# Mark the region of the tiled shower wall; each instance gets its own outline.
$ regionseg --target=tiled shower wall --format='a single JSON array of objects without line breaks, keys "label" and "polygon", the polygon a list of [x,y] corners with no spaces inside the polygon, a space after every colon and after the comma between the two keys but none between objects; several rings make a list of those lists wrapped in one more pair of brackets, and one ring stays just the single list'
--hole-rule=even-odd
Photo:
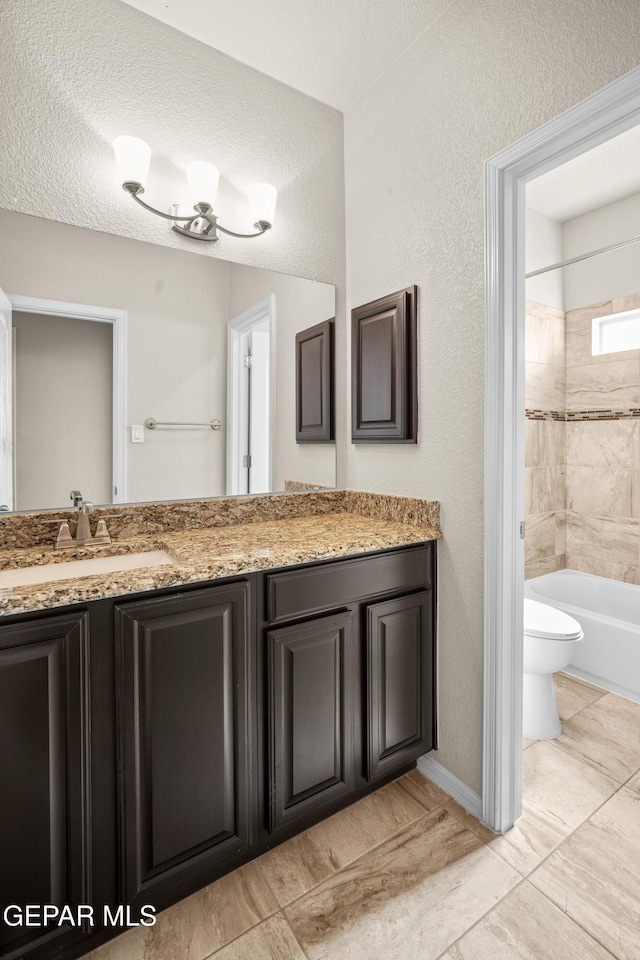
[{"label": "tiled shower wall", "polygon": [[640,350],[598,356],[591,356],[591,321],[595,317],[640,307],[640,294],[566,312],[567,403],[567,567],[637,584],[640,580]]},{"label": "tiled shower wall", "polygon": [[566,567],[565,528],[566,494],[565,471],[566,457],[565,388],[565,316],[563,310],[527,301],[525,311],[525,402],[527,417],[525,424],[525,505],[526,527],[525,552],[525,574],[528,579]]},{"label": "tiled shower wall", "polygon": [[561,313],[556,309],[527,301],[525,350],[526,368],[525,502],[527,520],[525,558],[527,579],[565,567],[634,583],[640,583],[640,350],[595,357],[591,356],[591,321],[595,317],[640,307],[640,294]]}]

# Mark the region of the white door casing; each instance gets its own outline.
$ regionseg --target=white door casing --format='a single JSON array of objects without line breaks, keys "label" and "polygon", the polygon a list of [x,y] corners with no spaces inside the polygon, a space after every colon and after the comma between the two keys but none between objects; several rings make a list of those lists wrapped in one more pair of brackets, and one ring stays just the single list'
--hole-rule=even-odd
[{"label": "white door casing", "polygon": [[[113,384],[112,477],[113,503],[125,503],[127,498],[127,479],[126,475],[127,445],[126,417],[127,413],[127,311],[123,310],[47,299],[8,294],[7,298],[11,307],[18,312],[55,317],[66,317],[113,324]],[[5,349],[4,336],[0,330],[0,374],[5,373],[4,358]],[[7,382],[10,397],[12,392],[11,375],[11,360],[9,359]],[[4,475],[7,469],[4,458],[0,462],[0,473]],[[5,381],[3,377],[1,402],[4,406]],[[0,410],[0,435],[3,430],[3,410]],[[5,447],[0,438],[0,458]],[[10,420],[9,429],[11,435],[12,425]],[[12,470],[12,454],[9,463]],[[0,498],[0,503],[6,502]]]},{"label": "white door casing", "polygon": [[257,327],[267,328],[269,340],[269,355],[268,400],[265,406],[266,419],[263,428],[268,434],[263,446],[264,451],[268,456],[268,464],[264,472],[268,480],[268,491],[273,487],[273,457],[275,426],[274,416],[275,374],[275,296],[271,294],[228,322],[227,351],[227,476],[226,495],[235,495],[248,492],[247,472],[242,463],[243,456],[249,451],[246,439],[250,413],[246,385],[246,374],[243,367],[243,357],[249,333]]},{"label": "white door casing", "polygon": [[250,334],[252,363],[250,371],[251,379],[251,388],[249,418],[250,424],[250,446],[251,468],[249,474],[249,493],[254,494],[271,492],[272,486],[270,384],[270,334],[263,330],[252,330]]},{"label": "white door casing", "polygon": [[486,227],[485,267],[486,348],[485,357],[484,602],[484,635],[483,822],[499,833],[507,832],[522,812],[522,694],[524,546],[519,534],[520,523],[524,518],[524,395],[525,183],[640,123],[640,68],[634,69],[487,161],[485,168]]},{"label": "white door casing", "polygon": [[0,287],[0,512],[13,509],[13,430],[12,401],[12,307],[9,298]]}]

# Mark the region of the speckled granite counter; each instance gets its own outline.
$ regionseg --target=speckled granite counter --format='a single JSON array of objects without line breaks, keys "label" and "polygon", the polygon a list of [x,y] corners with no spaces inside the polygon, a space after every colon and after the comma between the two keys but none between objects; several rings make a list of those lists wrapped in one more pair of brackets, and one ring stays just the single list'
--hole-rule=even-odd
[{"label": "speckled granite counter", "polygon": [[[109,524],[116,539],[110,546],[55,551],[41,543],[40,529],[35,527],[40,542],[18,548],[20,530],[1,531],[0,570],[89,558],[162,549],[170,554],[174,562],[157,566],[13,588],[9,596],[0,596],[0,614],[7,615],[247,573],[254,571],[340,557],[428,541],[440,538],[438,502],[344,491],[322,493],[256,497],[164,505],[144,505],[125,508],[117,533],[115,519]],[[25,533],[26,524],[35,515],[19,515],[2,519],[3,526],[13,521]],[[97,515],[107,517],[116,507],[97,511]],[[173,513],[173,530],[167,522]],[[203,515],[209,522],[203,526]]]}]

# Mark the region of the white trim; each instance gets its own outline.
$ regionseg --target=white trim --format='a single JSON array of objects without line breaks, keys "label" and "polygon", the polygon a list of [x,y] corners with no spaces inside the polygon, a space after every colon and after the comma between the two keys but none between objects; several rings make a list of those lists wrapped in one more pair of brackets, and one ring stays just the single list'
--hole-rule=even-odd
[{"label": "white trim", "polygon": [[426,755],[419,758],[417,762],[418,769],[430,780],[443,790],[461,806],[475,817],[481,820],[482,810],[482,798],[430,756]]},{"label": "white trim", "polygon": [[275,338],[275,294],[270,294],[228,322],[227,341],[227,462],[226,495],[237,495],[240,477],[239,473],[240,453],[238,444],[241,433],[238,423],[240,407],[240,383],[235,373],[239,368],[241,361],[240,354],[242,335],[264,321],[268,320],[270,348],[270,376],[269,380],[271,436],[269,454],[269,467],[270,489],[273,489],[275,404],[276,373],[275,362],[276,347]]},{"label": "white trim", "polygon": [[113,400],[112,503],[127,503],[127,431],[126,427],[127,403],[127,311],[119,309],[40,298],[8,294],[8,298],[14,310],[33,314],[66,317],[90,321],[111,323],[113,327]]},{"label": "white trim", "polygon": [[638,124],[640,120],[640,68],[636,68],[487,161],[485,169],[486,199],[485,300],[486,312],[485,395],[484,570],[484,700],[482,821],[499,834],[509,829],[521,813],[522,649],[522,598],[524,567],[524,552],[518,526],[524,515],[524,241],[525,183]]},{"label": "white trim", "polygon": [[12,325],[11,321],[12,309],[8,296],[0,288],[0,471],[0,505],[6,507],[9,511],[13,510],[14,494],[13,444],[12,350]]}]

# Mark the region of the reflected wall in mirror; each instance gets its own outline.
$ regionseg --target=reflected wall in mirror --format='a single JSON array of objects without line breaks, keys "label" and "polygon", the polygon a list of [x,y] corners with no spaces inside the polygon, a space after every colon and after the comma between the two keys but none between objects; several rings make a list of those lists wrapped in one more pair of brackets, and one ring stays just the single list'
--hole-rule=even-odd
[{"label": "reflected wall in mirror", "polygon": [[297,332],[335,316],[335,288],[331,285],[228,262],[220,259],[0,210],[0,491],[0,509],[27,510],[68,507],[71,488],[97,504],[168,500],[335,486],[335,444],[296,444],[295,343]]}]

